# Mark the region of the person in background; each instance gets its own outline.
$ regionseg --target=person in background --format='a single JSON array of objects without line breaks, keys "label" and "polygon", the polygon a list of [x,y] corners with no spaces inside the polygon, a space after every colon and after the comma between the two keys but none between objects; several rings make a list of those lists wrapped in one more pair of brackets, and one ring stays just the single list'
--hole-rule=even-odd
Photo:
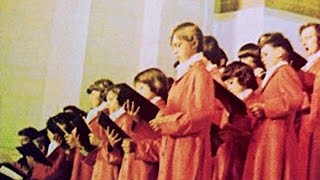
[{"label": "person in background", "polygon": [[19,131],[18,134],[19,141],[21,145],[24,145],[30,142],[35,139],[38,135],[38,130],[32,127],[29,127],[25,128]]},{"label": "person in background", "polygon": [[214,79],[222,84],[223,84],[222,80],[221,79],[221,73],[219,69],[223,66],[224,62],[225,61],[221,62],[222,60],[219,54],[220,50],[220,48],[216,39],[212,36],[204,36],[203,43],[203,53],[206,58],[205,64],[206,62],[206,68],[210,73],[213,79]]},{"label": "person in background", "polygon": [[290,42],[284,38],[266,40],[261,49],[261,58],[266,68],[266,75],[261,84],[259,91],[259,100],[248,107],[253,116],[258,124],[255,130],[255,136],[251,139],[244,169],[243,179],[259,179],[263,178],[276,179],[299,179],[297,169],[297,156],[295,148],[297,145],[297,139],[295,132],[294,122],[297,114],[300,111],[303,100],[302,84],[295,70],[289,65],[288,61],[292,52],[292,48]]},{"label": "person in background", "polygon": [[[238,114],[231,114],[225,110],[221,120],[219,136],[223,143],[218,149],[217,154],[214,160],[214,164],[213,179],[221,180],[226,179],[241,179],[244,167],[249,141],[251,134],[251,122],[249,116],[246,116]],[[238,98],[247,103],[252,101],[254,94],[253,92],[258,88],[256,78],[251,67],[241,62],[236,61],[228,65],[222,75],[222,79],[225,83],[228,90],[238,97]]]},{"label": "person in background", "polygon": [[263,78],[265,74],[265,68],[261,60],[260,55],[260,47],[257,45],[252,43],[248,43],[244,45],[239,49],[238,54],[239,61],[244,63],[250,66],[254,71],[255,76],[261,80],[259,80],[260,82]]},{"label": "person in background", "polygon": [[307,63],[301,68],[304,73],[303,82],[306,88],[306,92],[308,93],[308,99],[310,102],[309,108],[302,109],[302,113],[307,115],[307,120],[303,119],[299,136],[299,146],[301,158],[299,162],[303,162],[302,167],[304,167],[303,172],[305,179],[320,179],[320,166],[318,162],[320,161],[320,129],[319,125],[320,119],[320,24],[316,23],[306,23],[300,27],[299,33],[300,35],[302,45],[304,48],[308,57],[307,58]]},{"label": "person in background", "polygon": [[[137,141],[124,140],[122,146],[125,153],[120,172],[120,179],[150,179],[157,179],[158,171],[160,134],[150,129],[150,127],[147,122],[137,116],[140,107],[135,107],[134,103],[127,101],[124,106],[128,114],[132,116],[138,123],[143,124],[145,135],[146,136],[142,137]],[[137,74],[134,79],[134,89],[138,92],[144,97],[149,100],[156,105],[161,109],[165,107],[166,101],[168,94],[168,81],[166,76],[160,69],[154,68],[149,68]],[[139,147],[135,149],[131,148],[138,145]],[[135,127],[133,131],[140,130]]]},{"label": "person in background", "polygon": [[84,111],[73,105],[67,105],[69,106],[66,106],[63,108],[63,112],[72,113],[78,115],[79,115],[85,118],[86,116],[87,118],[87,113]]},{"label": "person in background", "polygon": [[[63,137],[59,137],[55,134],[53,134],[45,129],[39,132],[41,132],[38,138],[34,141],[38,148],[39,148],[52,164],[52,166],[48,166],[37,162],[29,158],[29,162],[31,162],[33,169],[31,179],[40,180],[52,180],[57,179],[66,180],[70,179],[71,173],[72,168],[73,154],[71,154],[70,150],[65,147],[61,146],[62,140]],[[52,138],[51,143],[49,142]]]},{"label": "person in background", "polygon": [[101,147],[102,140],[106,138],[105,135],[98,122],[99,114],[100,111],[104,111],[108,108],[105,99],[105,93],[108,89],[112,87],[113,83],[107,79],[101,79],[96,81],[86,90],[89,95],[89,100],[91,105],[91,109],[86,116],[85,121],[88,125],[92,132],[90,135],[90,141],[93,146],[97,146],[98,148],[90,153],[86,152],[80,143],[76,135],[82,132],[77,132],[77,128],[74,129],[72,133],[66,136],[66,140],[71,148],[76,148],[75,151],[73,166],[71,178],[73,180],[86,180],[92,178],[93,169],[96,159],[97,153]]}]

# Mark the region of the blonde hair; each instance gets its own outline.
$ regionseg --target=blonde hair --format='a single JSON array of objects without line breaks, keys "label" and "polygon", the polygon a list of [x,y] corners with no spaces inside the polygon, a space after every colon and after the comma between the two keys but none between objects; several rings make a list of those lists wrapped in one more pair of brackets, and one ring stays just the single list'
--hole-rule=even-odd
[{"label": "blonde hair", "polygon": [[187,40],[185,41],[191,42],[196,41],[198,44],[197,48],[197,52],[199,52],[203,51],[203,35],[199,27],[193,23],[189,22],[185,22],[177,26],[172,32],[170,38],[170,45],[172,45],[173,36],[175,36],[180,39]]}]

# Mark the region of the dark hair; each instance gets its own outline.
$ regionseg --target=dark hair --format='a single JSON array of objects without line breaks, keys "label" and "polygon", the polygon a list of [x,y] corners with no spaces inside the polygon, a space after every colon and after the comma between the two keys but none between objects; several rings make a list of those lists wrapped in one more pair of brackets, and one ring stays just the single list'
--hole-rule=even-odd
[{"label": "dark hair", "polygon": [[63,111],[69,113],[73,113],[77,115],[79,115],[85,117],[87,116],[87,113],[79,108],[73,105],[67,105],[69,106],[65,106],[63,109]]},{"label": "dark hair", "polygon": [[302,56],[295,52],[293,48],[288,39],[285,38],[281,33],[277,32],[278,33],[269,33],[267,38],[264,39],[262,43],[261,41],[261,47],[265,45],[265,44],[269,44],[274,47],[281,47],[285,49],[288,54],[288,59],[287,59],[291,66],[297,71],[307,63],[307,59],[306,61]]},{"label": "dark hair", "polygon": [[234,77],[238,78],[239,84],[243,86],[248,89],[256,90],[258,88],[258,84],[252,68],[244,63],[238,61],[234,61],[236,62],[233,62],[227,66],[226,67],[222,75],[222,80],[225,81],[233,77]]},{"label": "dark hair", "polygon": [[36,137],[37,139],[38,134],[38,130],[32,127],[29,127],[25,128],[19,131],[18,134],[20,136],[25,136],[29,137],[31,141],[35,139]]},{"label": "dark hair", "polygon": [[151,91],[156,95],[161,97],[164,100],[166,100],[168,95],[168,80],[166,76],[160,69],[154,68],[149,68],[137,74],[134,79],[134,84],[136,84],[138,82],[145,84],[149,86]]},{"label": "dark hair", "polygon": [[[227,63],[228,59],[227,55],[226,54],[223,50],[224,49],[219,48],[215,51],[214,51],[211,57],[212,58],[208,60],[210,60],[212,64],[217,64],[218,67],[225,67]],[[222,59],[226,59],[225,60],[224,64],[222,64]]]},{"label": "dark hair", "polygon": [[278,39],[285,38],[282,33],[278,32],[268,32],[270,33],[266,33],[262,35],[261,35],[258,41],[258,45],[259,45],[261,49],[262,47],[265,43],[266,42],[270,40],[271,39]]},{"label": "dark hair", "polygon": [[91,92],[95,90],[96,91],[98,91],[102,94],[100,95],[102,100],[105,100],[106,96],[105,98],[106,93],[108,90],[113,84],[113,82],[111,80],[107,79],[100,79],[96,81],[91,85],[90,84],[89,88],[87,88],[87,93],[90,94],[91,94]]},{"label": "dark hair", "polygon": [[239,58],[252,57],[254,60],[255,65],[258,67],[265,69],[263,62],[261,61],[260,54],[260,47],[257,45],[253,43],[247,43],[240,48],[238,52],[238,56]]},{"label": "dark hair", "polygon": [[199,52],[203,51],[203,35],[199,27],[193,23],[191,22],[186,22],[177,26],[172,32],[170,38],[170,45],[172,45],[173,36],[177,36],[179,39],[183,39],[189,42],[195,41],[195,39],[198,43],[197,52]]},{"label": "dark hair", "polygon": [[318,23],[308,22],[310,23],[307,23],[301,26],[299,30],[299,34],[301,35],[302,31],[307,28],[310,27],[314,27],[314,29],[315,29],[317,33],[317,37],[320,38],[320,24]]},{"label": "dark hair", "polygon": [[50,118],[49,119],[47,123],[48,126],[48,123],[51,119],[60,124],[64,124],[66,127],[66,131],[70,133],[74,128],[73,120],[78,116],[83,117],[82,115],[74,113],[66,112],[62,112]]},{"label": "dark hair", "polygon": [[203,39],[203,50],[204,56],[209,60],[214,58],[212,58],[214,55],[215,51],[216,51],[220,48],[216,39],[212,36],[204,36]]},{"label": "dark hair", "polygon": [[263,43],[263,46],[268,45],[269,45],[275,48],[280,47],[284,49],[286,51],[287,59],[289,62],[291,59],[291,55],[292,55],[294,51],[292,46],[288,39],[282,36],[283,37],[279,36],[274,36],[272,37],[271,37]]}]

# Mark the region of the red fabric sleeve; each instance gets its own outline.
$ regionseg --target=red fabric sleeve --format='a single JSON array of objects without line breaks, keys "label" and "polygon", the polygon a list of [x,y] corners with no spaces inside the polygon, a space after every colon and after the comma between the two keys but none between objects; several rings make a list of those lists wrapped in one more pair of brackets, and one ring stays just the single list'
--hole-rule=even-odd
[{"label": "red fabric sleeve", "polygon": [[[160,126],[161,132],[163,135],[180,136],[184,136],[196,133],[202,131],[204,127],[208,127],[214,116],[214,93],[213,82],[209,73],[205,70],[198,70],[193,73],[190,79],[187,83],[191,83],[193,87],[193,91],[189,94],[185,94],[185,98],[189,99],[185,102],[180,103],[189,103],[180,105],[183,106],[187,106],[184,108],[184,112],[175,112],[171,114],[167,114],[162,117],[166,122]],[[184,94],[184,89],[181,89],[181,94]],[[189,84],[185,86],[191,86]]]}]

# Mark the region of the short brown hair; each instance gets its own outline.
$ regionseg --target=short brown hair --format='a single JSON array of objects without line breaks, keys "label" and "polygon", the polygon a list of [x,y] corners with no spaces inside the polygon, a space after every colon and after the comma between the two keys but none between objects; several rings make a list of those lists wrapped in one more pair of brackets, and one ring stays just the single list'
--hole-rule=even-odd
[{"label": "short brown hair", "polygon": [[258,84],[252,68],[244,63],[238,61],[234,61],[236,62],[233,62],[227,66],[226,67],[222,75],[222,80],[225,81],[233,77],[234,77],[238,78],[239,84],[243,86],[248,89],[256,90],[258,88]]},{"label": "short brown hair", "polygon": [[176,35],[179,39],[183,39],[189,42],[196,41],[194,40],[198,41],[198,43],[197,52],[201,52],[203,49],[203,36],[202,32],[198,26],[191,22],[186,22],[177,26],[172,32],[170,38],[170,45],[172,45],[173,36]]},{"label": "short brown hair", "polygon": [[240,48],[238,52],[238,57],[241,58],[248,57],[252,57],[254,60],[255,65],[258,67],[265,69],[265,68],[261,60],[260,53],[260,46],[257,45],[253,43],[247,43]]},{"label": "short brown hair", "polygon": [[278,38],[276,39],[280,38],[284,38],[283,34],[279,32],[268,32],[270,33],[266,33],[260,36],[258,42],[259,47],[260,45],[260,49],[265,43],[266,42],[271,39]]},{"label": "short brown hair", "polygon": [[155,68],[149,68],[137,74],[134,79],[134,84],[136,84],[138,82],[143,83],[149,86],[151,91],[162,98],[162,99],[166,100],[168,95],[168,86],[169,88],[167,76],[159,69]]}]

